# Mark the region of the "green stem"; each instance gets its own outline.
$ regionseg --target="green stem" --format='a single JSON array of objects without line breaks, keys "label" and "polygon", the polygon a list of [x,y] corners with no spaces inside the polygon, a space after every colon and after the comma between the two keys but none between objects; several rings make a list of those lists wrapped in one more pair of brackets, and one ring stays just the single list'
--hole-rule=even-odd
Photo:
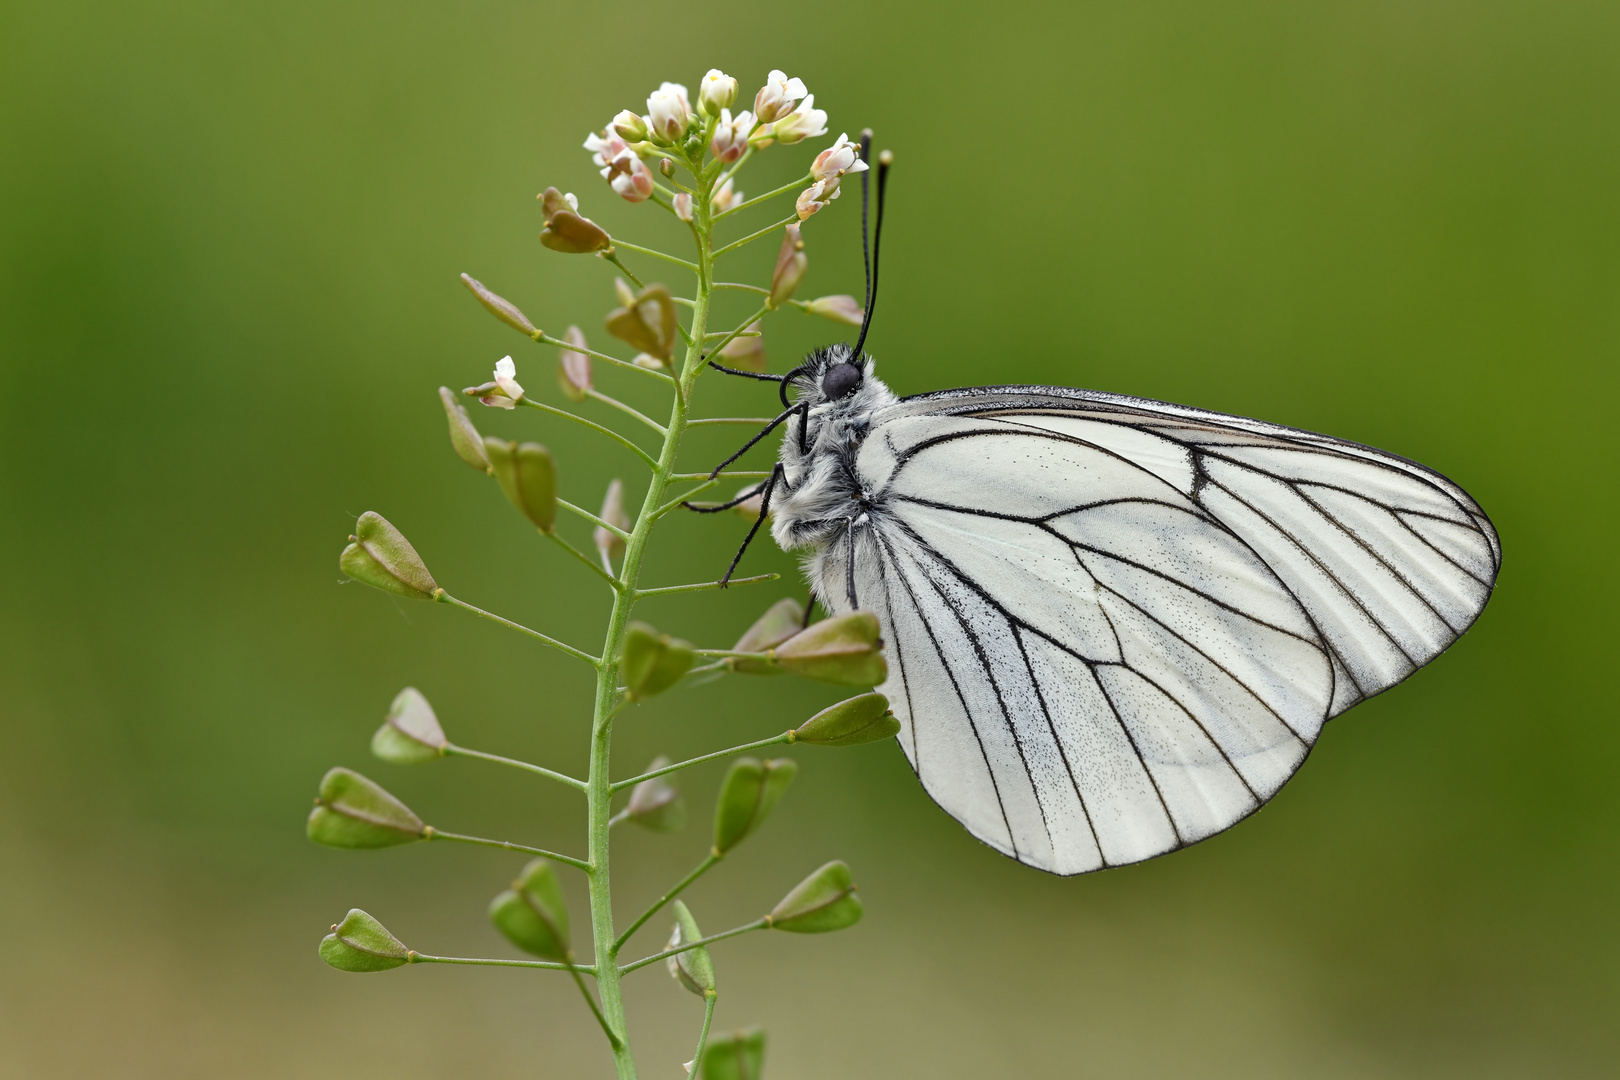
[{"label": "green stem", "polygon": [[481,617],[518,631],[564,653],[600,669],[603,665],[600,659],[549,636],[455,598],[441,588],[435,592],[434,599],[439,602],[451,604],[478,615]]},{"label": "green stem", "polygon": [[413,950],[408,953],[408,963],[436,963],[462,965],[493,966],[512,967],[549,970],[565,970],[595,975],[595,967],[542,961],[447,957],[420,954]]},{"label": "green stem", "polygon": [[557,502],[559,506],[581,517],[596,526],[604,529],[622,540],[629,540],[630,533],[608,522],[596,515],[575,504],[559,498]]},{"label": "green stem", "polygon": [[620,967],[619,973],[623,975],[686,951],[746,933],[769,928],[771,919],[767,916],[752,923],[681,945],[641,959]]},{"label": "green stem", "polygon": [[608,1023],[595,999],[589,991],[581,977],[579,967],[569,962],[567,966],[579,990],[586,1001],[588,1006],[609,1040],[610,1044],[617,1050],[622,1044],[622,1040]]},{"label": "green stem", "polygon": [[615,238],[613,242],[615,246],[651,256],[683,267],[696,273],[699,269],[698,265],[688,261],[657,250],[640,246]]},{"label": "green stem", "polygon": [[[592,937],[598,964],[598,994],[608,1030],[619,1033],[612,1046],[618,1080],[634,1080],[636,1075],[615,959],[620,943],[614,932],[610,879],[610,840],[612,787],[610,773],[613,719],[618,705],[619,661],[650,534],[672,478],[686,425],[691,389],[703,368],[700,345],[688,344],[684,365],[677,374],[669,422],[664,427],[663,444],[635,524],[626,542],[619,579],[623,587],[616,594],[605,637],[596,687],[587,782],[587,837],[590,867],[589,888]],[[694,199],[694,231],[698,258],[695,264],[620,241],[619,246],[692,268],[698,279],[687,342],[701,342],[706,334],[713,286],[712,211],[708,194],[700,191]]]},{"label": "green stem", "polygon": [[705,418],[689,421],[688,428],[694,427],[722,425],[742,425],[754,427],[762,427],[770,422],[772,418],[724,417],[718,418]]},{"label": "green stem", "polygon": [[690,1076],[699,1077],[702,1066],[702,1061],[718,996],[717,991],[711,988],[705,994],[705,1013],[694,1057]]},{"label": "green stem", "polygon": [[733,586],[770,581],[780,579],[780,574],[768,573],[742,578],[733,578],[728,582],[713,581],[709,582],[637,590],[636,595],[638,599],[652,596],[703,591]]},{"label": "green stem", "polygon": [[429,826],[424,829],[423,836],[424,840],[447,840],[473,845],[520,852],[546,858],[587,872],[591,871],[591,865],[584,861],[544,849],[515,844],[507,841],[498,841],[465,835],[445,832]]},{"label": "green stem", "polygon": [[790,743],[796,739],[793,729],[779,735],[715,752],[674,764],[612,784],[612,790],[616,792],[646,781],[716,759],[777,744]]},{"label": "green stem", "polygon": [[567,541],[554,530],[542,533],[555,542],[599,577],[603,579],[611,588],[618,590],[621,586],[617,579],[594,562],[586,555]]},{"label": "green stem", "polygon": [[525,395],[519,403],[555,416],[565,418],[608,437],[631,451],[650,467],[657,469],[657,461],[643,449],[627,438],[611,429],[570,412],[550,405],[532,400]]},{"label": "green stem", "polygon": [[505,765],[534,773],[556,781],[583,792],[587,787],[585,783],[575,778],[546,768],[517,760],[466,748],[448,743],[443,749],[443,753],[448,756],[462,756]]},{"label": "green stem", "polygon": [[750,234],[721,248],[714,252],[712,258],[717,259],[721,256],[727,254],[756,239],[763,237],[781,229],[799,220],[797,212],[765,228]]},{"label": "green stem", "polygon": [[711,852],[699,865],[638,917],[612,944],[610,952],[598,955],[610,959],[616,958],[618,952],[634,933],[638,930],[661,909],[721,860],[723,856]]},{"label": "green stem", "polygon": [[[541,333],[533,338],[536,342],[583,354],[607,363],[648,375],[669,384],[673,385],[674,379],[664,373],[632,363],[587,347],[575,345],[565,340],[555,338]],[[637,280],[638,288],[642,286]]]},{"label": "green stem", "polygon": [[707,349],[705,356],[718,355],[733,340],[744,334],[751,325],[762,318],[773,309],[767,304],[763,306],[753,314],[741,322],[738,327],[727,334],[715,345]]},{"label": "green stem", "polygon": [[599,253],[600,257],[610,262],[621,270],[638,289],[645,288],[644,283],[620,260],[612,248]]},{"label": "green stem", "polygon": [[796,189],[807,186],[813,179],[813,174],[807,173],[798,179],[762,195],[752,198],[717,215],[717,219],[725,217]]},{"label": "green stem", "polygon": [[662,438],[667,434],[664,426],[653,420],[632,407],[594,389],[590,388],[585,391],[587,397],[617,409],[653,430]]}]

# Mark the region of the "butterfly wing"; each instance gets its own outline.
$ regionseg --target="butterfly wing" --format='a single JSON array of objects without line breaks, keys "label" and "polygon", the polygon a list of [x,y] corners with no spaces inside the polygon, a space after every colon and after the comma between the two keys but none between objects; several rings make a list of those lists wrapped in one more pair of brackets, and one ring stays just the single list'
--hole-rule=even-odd
[{"label": "butterfly wing", "polygon": [[[1068,875],[1146,859],[1222,831],[1264,804],[1299,767],[1326,719],[1399,681],[1450,645],[1479,616],[1494,581],[1501,550],[1488,518],[1458,486],[1419,465],[1360,445],[1250,420],[1096,392],[1014,387],[947,392],[908,399],[880,413],[857,458],[857,472],[876,508],[857,535],[856,594],[884,622],[891,679],[883,686],[903,724],[900,741],[929,794],[981,840],[1029,865]],[[842,544],[823,554],[825,579],[843,581]]]}]

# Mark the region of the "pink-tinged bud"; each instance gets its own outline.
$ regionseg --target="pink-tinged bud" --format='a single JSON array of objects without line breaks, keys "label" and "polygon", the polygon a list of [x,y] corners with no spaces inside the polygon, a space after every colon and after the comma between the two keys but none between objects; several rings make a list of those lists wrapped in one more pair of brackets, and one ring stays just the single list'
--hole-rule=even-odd
[{"label": "pink-tinged bud", "polygon": [[686,193],[677,193],[672,201],[675,214],[680,220],[688,222],[692,221],[693,217],[692,196]]},{"label": "pink-tinged bud", "polygon": [[[585,353],[571,349],[562,349],[559,354],[558,381],[564,395],[574,402],[583,401],[592,384],[590,359]],[[569,344],[582,350],[588,343],[579,327],[570,325],[563,336]]]},{"label": "pink-tinged bud", "polygon": [[704,77],[700,85],[699,97],[700,107],[711,116],[719,116],[722,110],[728,108],[735,102],[738,92],[738,81],[716,69],[711,69]]},{"label": "pink-tinged bud", "polygon": [[[623,508],[623,483],[616,477],[609,485],[599,515],[602,520],[623,531],[629,532],[632,525]],[[606,561],[624,552],[625,542],[620,536],[598,525],[593,531],[593,543]]]},{"label": "pink-tinged bud", "polygon": [[660,174],[667,178],[673,178],[675,171],[675,166],[673,161],[668,158],[660,158],[658,162],[658,170]]},{"label": "pink-tinged bud", "polygon": [[630,110],[623,110],[614,117],[610,126],[614,132],[627,142],[638,142],[646,140],[649,134],[649,129],[646,120]]},{"label": "pink-tinged bud", "polygon": [[784,231],[784,239],[774,268],[767,306],[775,310],[792,297],[804,275],[807,265],[800,225],[796,223],[787,226]]},{"label": "pink-tinged bud", "polygon": [[591,161],[598,167],[600,175],[605,179],[611,178],[611,162],[628,147],[627,141],[610,128],[600,133],[594,132],[588,135],[583,145],[592,155]]},{"label": "pink-tinged bud", "polygon": [[864,319],[864,311],[857,299],[847,294],[839,294],[813,299],[805,307],[807,313],[819,315],[830,320],[854,326],[862,326]]},{"label": "pink-tinged bud", "polygon": [[826,134],[827,112],[813,108],[814,96],[810,95],[793,111],[775,121],[769,129],[769,134],[784,145],[790,145],[808,138],[814,138]]},{"label": "pink-tinged bud", "polygon": [[807,96],[805,84],[798,78],[789,79],[782,71],[772,69],[764,85],[756,94],[754,111],[761,123],[768,123],[792,111],[798,100]]},{"label": "pink-tinged bud", "polygon": [[636,203],[646,200],[654,191],[654,182],[651,172],[643,161],[631,150],[625,149],[611,160],[607,174],[610,185],[615,193],[630,202]]},{"label": "pink-tinged bud", "polygon": [[717,214],[736,207],[744,201],[745,197],[741,191],[734,188],[732,180],[728,178],[711,197],[711,205],[713,212]]},{"label": "pink-tinged bud", "polygon": [[673,144],[683,138],[692,119],[688,96],[684,86],[666,82],[648,98],[648,125],[654,139]]},{"label": "pink-tinged bud", "polygon": [[754,114],[744,111],[733,117],[728,109],[722,109],[710,146],[711,151],[717,159],[729,165],[739,160],[747,148],[749,137],[756,124]]},{"label": "pink-tinged bud", "polygon": [[761,333],[762,322],[757,321],[746,328],[744,334],[734,338],[719,351],[719,355],[732,366],[756,372],[763,372],[767,364]]},{"label": "pink-tinged bud", "polygon": [[813,215],[839,196],[839,182],[836,178],[816,182],[802,192],[796,201],[796,210],[801,221]]},{"label": "pink-tinged bud", "polygon": [[517,307],[489,289],[480,282],[463,273],[461,279],[466,288],[475,295],[481,304],[501,321],[527,335],[532,337],[541,333]]},{"label": "pink-tinged bud", "polygon": [[846,133],[841,135],[834,144],[817,155],[811,166],[811,176],[817,181],[835,179],[849,173],[867,171],[868,165],[859,158],[859,146],[850,143]]},{"label": "pink-tinged bud", "polygon": [[578,202],[574,195],[561,193],[553,186],[539,196],[545,219],[545,225],[540,236],[541,243],[550,249],[565,253],[590,253],[611,248],[611,239],[608,233],[592,221],[578,214]]}]

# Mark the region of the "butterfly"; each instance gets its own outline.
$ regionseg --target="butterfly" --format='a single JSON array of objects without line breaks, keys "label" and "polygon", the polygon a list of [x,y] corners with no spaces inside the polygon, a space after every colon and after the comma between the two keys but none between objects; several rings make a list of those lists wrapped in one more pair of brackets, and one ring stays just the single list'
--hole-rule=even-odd
[{"label": "butterfly", "polygon": [[[801,552],[812,590],[831,613],[868,609],[881,621],[889,677],[881,687],[901,724],[898,740],[927,793],[983,843],[1030,866],[1064,876],[1137,862],[1201,841],[1262,807],[1301,766],[1327,720],[1401,681],[1452,645],[1482,613],[1500,568],[1501,544],[1485,512],[1459,485],[1413,461],[1348,441],[1263,422],[1125,395],[1041,386],[972,387],[898,398],[874,373],[859,341],[819,350],[780,380],[785,434],[772,477],[757,488],[777,544]],[[870,264],[866,322],[870,321],[887,168],[879,168],[879,215]]]}]

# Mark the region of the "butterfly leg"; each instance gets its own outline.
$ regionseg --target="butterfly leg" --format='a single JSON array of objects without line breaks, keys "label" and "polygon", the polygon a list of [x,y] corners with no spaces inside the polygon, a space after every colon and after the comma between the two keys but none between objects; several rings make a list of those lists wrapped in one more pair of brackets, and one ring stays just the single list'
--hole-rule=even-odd
[{"label": "butterfly leg", "polygon": [[847,543],[846,554],[846,596],[852,612],[859,609],[856,590],[855,577],[855,533],[856,521],[854,517],[845,518]]},{"label": "butterfly leg", "polygon": [[776,485],[780,481],[785,482],[785,475],[782,464],[778,463],[773,468],[771,477],[764,484],[760,512],[738,551],[720,582],[720,587],[725,588],[740,561],[764,521],[768,515],[771,497]]},{"label": "butterfly leg", "polygon": [[700,513],[715,513],[734,508],[761,492],[766,485],[766,481],[745,490],[733,499],[723,503],[711,506],[702,506],[696,505],[689,501],[684,501],[680,504],[685,508]]},{"label": "butterfly leg", "polygon": [[746,444],[710,472],[710,479],[714,479],[725,467],[734,462],[772,431],[796,412],[801,412],[807,416],[808,404],[795,404],[786,409],[749,440]]}]

